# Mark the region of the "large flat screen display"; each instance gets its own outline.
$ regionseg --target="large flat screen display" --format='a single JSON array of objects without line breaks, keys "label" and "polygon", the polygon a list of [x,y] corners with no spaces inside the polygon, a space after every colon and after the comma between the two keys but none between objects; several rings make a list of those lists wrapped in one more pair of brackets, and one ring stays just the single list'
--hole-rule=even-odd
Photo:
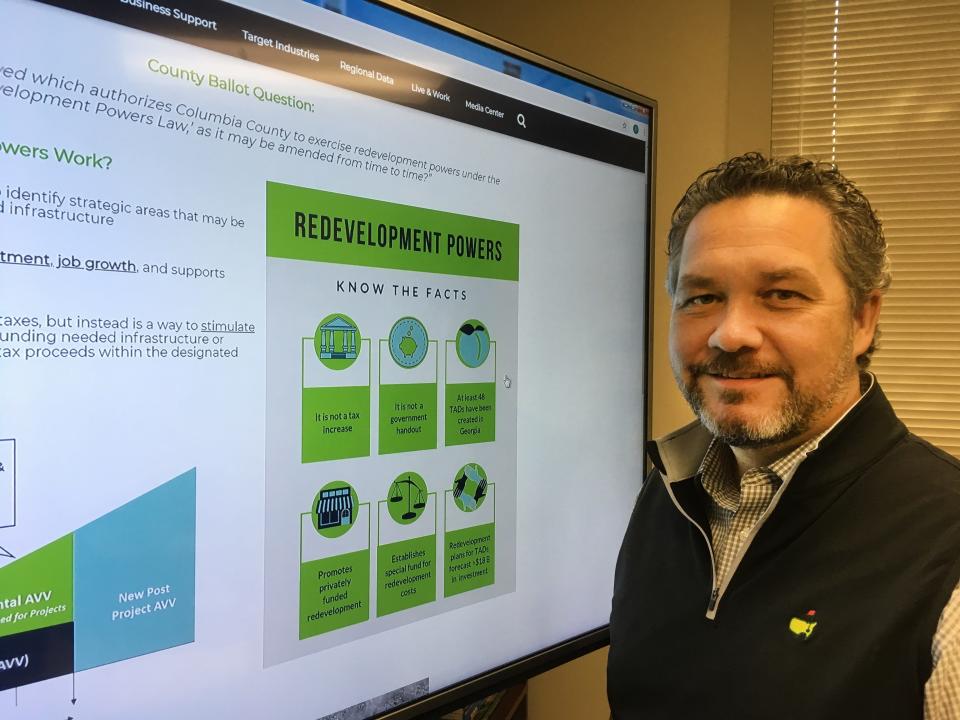
[{"label": "large flat screen display", "polygon": [[0,717],[20,720],[48,718],[147,719],[368,717],[419,700],[413,715],[447,692],[587,638],[601,639],[608,617],[615,556],[643,471],[653,103],[480,36],[455,34],[408,7],[350,1],[3,0],[0,27]]}]

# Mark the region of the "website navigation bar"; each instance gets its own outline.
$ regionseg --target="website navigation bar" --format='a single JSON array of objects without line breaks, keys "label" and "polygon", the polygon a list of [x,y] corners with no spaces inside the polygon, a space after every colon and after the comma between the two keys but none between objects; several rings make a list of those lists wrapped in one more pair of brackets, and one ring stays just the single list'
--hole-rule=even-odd
[{"label": "website navigation bar", "polygon": [[[107,0],[95,3],[78,0],[38,0],[43,3],[204,48],[483,129],[644,173],[648,164],[645,139],[609,129],[482,88],[220,0],[192,0],[186,10],[187,3],[151,2],[144,0]],[[283,96],[272,100],[284,105]]]}]

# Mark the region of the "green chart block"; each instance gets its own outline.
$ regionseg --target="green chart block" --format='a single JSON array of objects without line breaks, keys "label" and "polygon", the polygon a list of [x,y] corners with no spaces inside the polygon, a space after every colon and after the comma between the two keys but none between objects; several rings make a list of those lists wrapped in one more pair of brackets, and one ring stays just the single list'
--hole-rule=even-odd
[{"label": "green chart block", "polygon": [[434,601],[436,597],[436,535],[422,537],[379,546],[377,553],[377,615],[382,616]]},{"label": "green chart block", "polygon": [[445,444],[449,446],[489,442],[495,441],[496,393],[495,382],[481,383],[447,384],[445,399]]},{"label": "green chart block", "polygon": [[370,447],[370,386],[302,388],[302,463],[308,463],[329,460],[368,456]]},{"label": "green chart block", "polygon": [[379,454],[386,454],[437,448],[437,384],[433,383],[415,384],[380,385],[379,417]]},{"label": "green chart block", "polygon": [[447,532],[444,541],[445,566],[444,581],[444,596],[448,597],[494,584],[495,578],[495,523],[490,523],[469,528]]},{"label": "green chart block", "polygon": [[72,622],[74,618],[73,534],[69,534],[19,559],[0,571],[0,637]]},{"label": "green chart block", "polygon": [[301,564],[300,579],[300,603],[299,634],[300,640],[369,620],[369,573],[370,553],[367,549],[330,558],[309,561]]}]

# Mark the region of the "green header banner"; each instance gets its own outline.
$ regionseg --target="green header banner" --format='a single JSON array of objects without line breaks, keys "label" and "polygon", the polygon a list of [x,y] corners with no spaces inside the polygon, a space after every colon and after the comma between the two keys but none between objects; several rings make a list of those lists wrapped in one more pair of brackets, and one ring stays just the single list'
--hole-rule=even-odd
[{"label": "green header banner", "polygon": [[272,182],[267,182],[267,256],[271,257],[517,281],[519,270],[519,225],[510,223]]}]

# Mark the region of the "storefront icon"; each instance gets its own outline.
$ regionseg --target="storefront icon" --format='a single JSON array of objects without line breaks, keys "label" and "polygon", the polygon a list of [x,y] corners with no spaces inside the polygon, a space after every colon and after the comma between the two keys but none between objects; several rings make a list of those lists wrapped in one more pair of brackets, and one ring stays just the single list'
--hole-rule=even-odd
[{"label": "storefront icon", "polygon": [[318,529],[323,529],[341,526],[350,526],[353,522],[353,515],[354,507],[353,498],[349,487],[344,487],[322,491],[317,501],[316,510],[318,521],[317,525]]}]

